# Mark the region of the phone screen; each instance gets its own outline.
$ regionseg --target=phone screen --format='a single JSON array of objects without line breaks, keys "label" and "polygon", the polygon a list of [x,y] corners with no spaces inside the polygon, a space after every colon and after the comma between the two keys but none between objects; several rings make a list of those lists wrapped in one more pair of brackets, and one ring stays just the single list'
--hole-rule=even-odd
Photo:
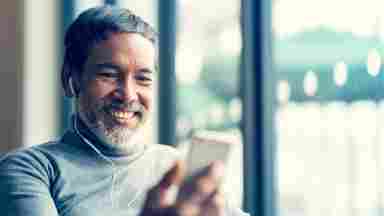
[{"label": "phone screen", "polygon": [[191,144],[187,158],[187,176],[190,176],[209,165],[210,164],[215,161],[220,161],[226,164],[230,154],[233,144],[224,137],[222,133],[213,132],[209,131],[204,131],[197,133],[192,137]]}]

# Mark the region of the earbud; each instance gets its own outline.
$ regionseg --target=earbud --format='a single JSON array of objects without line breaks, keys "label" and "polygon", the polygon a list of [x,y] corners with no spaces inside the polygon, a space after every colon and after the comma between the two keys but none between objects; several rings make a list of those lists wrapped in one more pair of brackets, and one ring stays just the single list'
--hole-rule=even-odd
[{"label": "earbud", "polygon": [[72,77],[69,77],[68,82],[70,93],[71,98],[73,96],[77,97],[75,96],[77,96],[77,91],[76,91],[74,86]]}]

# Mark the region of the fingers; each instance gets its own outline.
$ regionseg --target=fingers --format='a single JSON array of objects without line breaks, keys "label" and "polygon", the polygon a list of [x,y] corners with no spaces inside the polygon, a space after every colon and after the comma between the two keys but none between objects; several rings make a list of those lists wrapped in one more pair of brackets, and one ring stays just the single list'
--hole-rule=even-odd
[{"label": "fingers", "polygon": [[162,188],[168,188],[172,185],[180,185],[184,177],[185,170],[184,165],[182,161],[176,161],[172,168],[165,174],[159,184],[159,187]]},{"label": "fingers", "polygon": [[222,216],[224,209],[224,200],[222,194],[218,190],[221,181],[224,174],[224,165],[220,162],[216,162],[189,179],[181,188],[177,198],[177,202],[171,201],[168,194],[172,193],[172,188],[179,187],[183,180],[185,171],[183,163],[178,160],[173,167],[166,173],[159,183],[148,192],[146,201],[141,215],[172,216],[186,216],[209,215]]},{"label": "fingers", "polygon": [[224,196],[219,192],[215,192],[203,202],[198,205],[191,202],[184,202],[183,204],[179,205],[174,209],[173,210],[174,214],[171,215],[186,216],[221,216],[225,215],[225,208],[224,210],[225,205]]},{"label": "fingers", "polygon": [[222,197],[217,194],[217,191],[224,173],[224,165],[220,162],[215,162],[187,181],[180,190],[176,206],[181,215],[188,215],[188,216],[200,214],[201,210],[207,208],[212,209],[221,209],[219,202],[216,203],[217,196]]},{"label": "fingers", "polygon": [[205,201],[200,212],[201,212],[201,216],[212,216],[210,215],[220,216],[224,215],[225,201],[223,194],[219,191],[217,191],[213,196]]},{"label": "fingers", "polygon": [[176,161],[172,168],[165,174],[158,184],[151,189],[147,194],[147,199],[144,206],[144,209],[158,209],[167,207],[172,204],[172,200],[170,199],[171,195],[174,191],[181,183],[183,179],[185,171],[184,164],[180,161]]}]

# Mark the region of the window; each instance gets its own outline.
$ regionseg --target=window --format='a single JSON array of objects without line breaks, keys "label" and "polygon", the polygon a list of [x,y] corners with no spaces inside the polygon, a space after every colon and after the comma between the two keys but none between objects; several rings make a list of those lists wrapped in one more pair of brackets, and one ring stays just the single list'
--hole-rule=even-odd
[{"label": "window", "polygon": [[274,47],[275,68],[278,77],[277,86],[278,109],[276,115],[278,155],[277,159],[278,167],[279,211],[281,216],[306,215],[310,216],[321,215],[383,215],[383,175],[383,148],[381,144],[384,137],[381,121],[383,117],[383,76],[381,63],[384,52],[382,47],[384,28],[384,17],[381,10],[384,5],[381,1],[357,1],[337,0],[333,1],[307,0],[280,0],[274,2],[273,11],[275,40]]}]

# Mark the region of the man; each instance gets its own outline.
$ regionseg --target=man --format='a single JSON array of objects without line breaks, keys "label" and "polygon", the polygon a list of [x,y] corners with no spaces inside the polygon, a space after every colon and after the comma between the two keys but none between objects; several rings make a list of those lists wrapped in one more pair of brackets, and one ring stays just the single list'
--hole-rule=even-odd
[{"label": "man", "polygon": [[[72,118],[72,125],[60,140],[9,153],[0,162],[0,193],[1,215],[28,216],[99,216],[140,215],[144,216],[179,215],[243,215],[243,213],[226,205],[223,196],[218,189],[223,172],[223,166],[218,162],[211,165],[188,181],[183,181],[184,169],[173,147],[158,145],[146,145],[138,141],[144,133],[143,125],[152,109],[152,86],[157,57],[156,46],[156,35],[150,26],[139,17],[127,10],[109,6],[103,6],[90,9],[81,14],[69,28],[65,38],[65,57],[62,72],[62,82],[66,95],[74,98],[76,112]],[[170,199],[178,186],[180,189],[176,199]]]}]

